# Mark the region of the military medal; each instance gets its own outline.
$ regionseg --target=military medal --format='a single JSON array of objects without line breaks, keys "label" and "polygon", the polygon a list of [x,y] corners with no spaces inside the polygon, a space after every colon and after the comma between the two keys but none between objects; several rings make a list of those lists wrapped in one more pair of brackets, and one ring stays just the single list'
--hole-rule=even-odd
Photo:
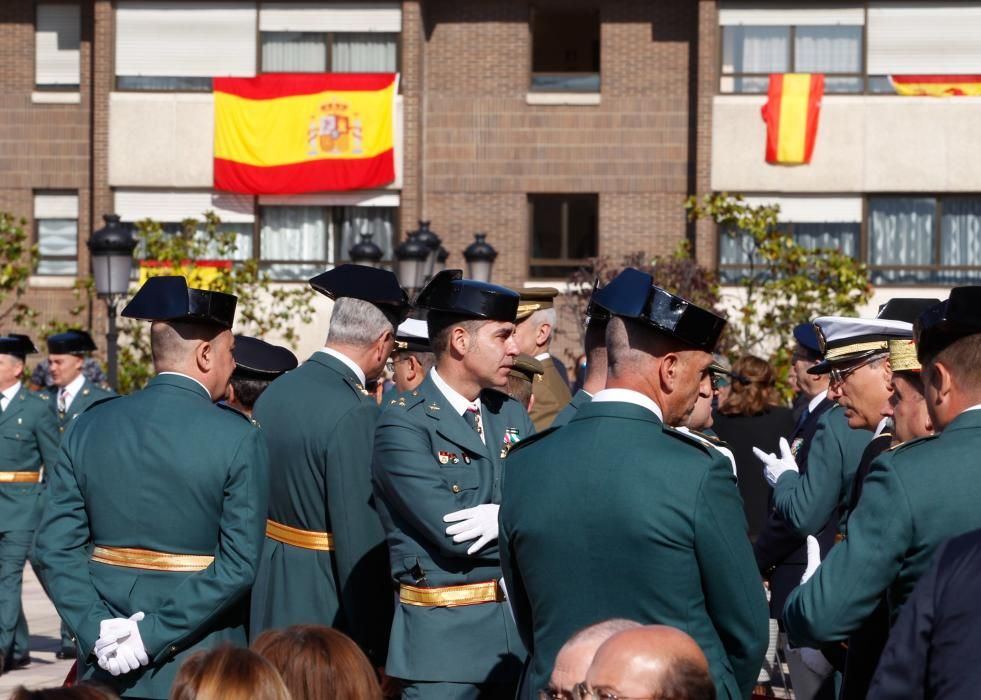
[{"label": "military medal", "polygon": [[438,455],[439,462],[444,465],[449,463],[450,459],[450,453],[441,451]]},{"label": "military medal", "polygon": [[466,464],[470,464],[471,460],[471,459],[467,453],[464,453],[463,458],[463,459]]}]

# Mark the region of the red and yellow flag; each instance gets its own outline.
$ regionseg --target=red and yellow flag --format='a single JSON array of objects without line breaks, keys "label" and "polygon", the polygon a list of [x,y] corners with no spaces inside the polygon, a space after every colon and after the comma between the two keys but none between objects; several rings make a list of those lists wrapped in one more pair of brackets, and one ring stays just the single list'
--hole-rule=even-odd
[{"label": "red and yellow flag", "polygon": [[888,77],[897,94],[907,96],[974,96],[981,95],[981,75],[893,75]]},{"label": "red and yellow flag", "polygon": [[397,74],[266,74],[251,78],[215,78],[214,187],[218,190],[249,194],[290,194],[378,187],[394,181],[394,104],[397,87]]},{"label": "red and yellow flag", "polygon": [[214,283],[222,273],[232,269],[232,260],[185,260],[179,265],[153,260],[141,260],[139,282],[141,287],[150,277],[169,275],[180,275],[186,278],[189,286],[196,288],[209,290],[213,288]]},{"label": "red and yellow flag", "polygon": [[762,116],[767,125],[766,163],[790,165],[807,164],[811,161],[817,130],[821,99],[823,95],[824,79],[823,74],[771,74],[769,78],[768,102],[762,107]]}]

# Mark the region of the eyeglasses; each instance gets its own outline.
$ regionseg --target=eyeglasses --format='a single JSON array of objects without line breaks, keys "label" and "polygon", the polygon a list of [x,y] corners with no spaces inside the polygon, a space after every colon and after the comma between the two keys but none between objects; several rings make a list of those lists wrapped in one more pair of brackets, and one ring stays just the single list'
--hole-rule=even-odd
[{"label": "eyeglasses", "polygon": [[576,700],[576,696],[570,691],[548,687],[539,690],[538,695],[539,700]]},{"label": "eyeglasses", "polygon": [[590,689],[585,682],[581,682],[574,686],[573,695],[574,700],[651,700],[650,696],[639,697],[635,696],[630,697],[618,695],[607,689]]},{"label": "eyeglasses", "polygon": [[880,359],[886,355],[881,354],[874,354],[851,366],[843,369],[833,368],[830,371],[830,384],[838,386],[845,382],[850,375],[860,368],[867,365],[876,360]]},{"label": "eyeglasses", "polygon": [[724,387],[729,386],[730,382],[727,376],[720,374],[714,374],[710,374],[710,378],[713,390],[718,390]]},{"label": "eyeglasses", "polygon": [[411,358],[409,357],[396,358],[392,357],[386,361],[385,368],[388,373],[394,373],[395,367],[399,362],[403,362],[407,361]]}]

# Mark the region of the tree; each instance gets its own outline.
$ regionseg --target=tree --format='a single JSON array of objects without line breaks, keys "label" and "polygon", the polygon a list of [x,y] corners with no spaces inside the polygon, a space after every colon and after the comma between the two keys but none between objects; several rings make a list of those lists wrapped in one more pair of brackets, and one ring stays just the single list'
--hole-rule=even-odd
[{"label": "tree", "polygon": [[[222,230],[220,218],[212,212],[206,212],[203,221],[185,219],[177,232],[168,232],[157,222],[148,219],[136,223],[138,249],[152,266],[153,274],[184,274],[210,290],[235,294],[238,298],[234,330],[238,333],[261,336],[273,333],[280,335],[289,343],[297,340],[296,325],[313,322],[312,291],[307,285],[291,288],[274,286],[268,273],[261,269],[256,259],[234,260],[237,247],[237,233]],[[120,319],[119,378],[119,393],[128,393],[144,386],[153,373],[148,324],[127,319]]]},{"label": "tree", "polygon": [[27,290],[28,281],[35,267],[38,256],[37,247],[30,245],[28,236],[24,229],[27,223],[25,219],[18,219],[6,212],[0,212],[0,322],[4,327],[15,326],[29,326],[37,316],[37,312],[23,301],[23,297]]},{"label": "tree", "polygon": [[798,323],[807,322],[820,315],[855,315],[859,307],[870,299],[872,290],[865,265],[836,249],[812,249],[800,245],[778,225],[779,206],[752,206],[744,202],[742,196],[724,193],[707,195],[700,201],[691,196],[685,204],[690,220],[710,219],[723,228],[723,234],[738,240],[745,255],[745,267],[738,283],[744,294],[730,321],[732,349],[735,356],[750,354],[771,358],[781,380],[781,388],[787,393],[785,382],[793,343],[792,330]]}]

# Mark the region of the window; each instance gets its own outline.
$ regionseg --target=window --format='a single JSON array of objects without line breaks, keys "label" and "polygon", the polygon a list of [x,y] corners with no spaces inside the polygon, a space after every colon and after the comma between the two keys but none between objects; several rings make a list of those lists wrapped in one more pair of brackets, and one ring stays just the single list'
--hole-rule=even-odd
[{"label": "window", "polygon": [[338,32],[264,31],[261,35],[261,67],[263,72],[398,72],[398,34],[375,32]]},{"label": "window", "polygon": [[254,76],[256,59],[256,2],[237,0],[223,3],[163,0],[150,3],[131,0],[119,0],[116,5],[115,49],[116,85],[119,90],[152,90],[209,91],[212,77]]},{"label": "window", "polygon": [[[777,228],[804,248],[810,250],[825,249],[835,249],[854,258],[859,255],[860,222],[781,222]],[[720,236],[720,262],[719,271],[721,281],[725,283],[737,283],[740,279],[760,272],[752,266],[758,264],[754,257],[754,243],[751,234],[734,232],[733,229],[723,229]]]},{"label": "window", "polygon": [[825,93],[859,93],[864,89],[862,26],[837,25],[779,26],[755,26],[733,25],[723,27],[723,46],[721,92],[764,93],[768,90],[768,74],[795,72],[825,74]]},{"label": "window", "polygon": [[914,197],[870,197],[868,206],[869,258],[873,283],[929,283],[954,284],[981,280],[981,198],[954,196],[939,198],[918,196]]},{"label": "window", "polygon": [[600,92],[600,18],[598,10],[588,11],[550,10],[534,8],[531,16],[532,42],[532,62],[531,91],[578,92]]},{"label": "window", "polygon": [[560,278],[587,264],[590,258],[598,255],[598,194],[528,194],[530,220],[531,246],[529,277],[535,278]]},{"label": "window", "polygon": [[46,4],[37,4],[36,13],[35,61],[35,82],[38,88],[78,90],[80,82],[80,7],[76,4]]},{"label": "window", "polygon": [[349,250],[360,238],[361,234],[371,234],[371,240],[383,250],[383,260],[391,260],[397,211],[395,207],[319,206],[276,206],[261,207],[260,260],[277,280],[305,280],[324,270],[326,266],[349,260]]},{"label": "window", "polygon": [[78,269],[77,255],[78,249],[78,195],[73,192],[36,192],[34,196],[34,213],[36,240],[39,254],[35,272],[39,275],[65,275],[76,276]]}]

